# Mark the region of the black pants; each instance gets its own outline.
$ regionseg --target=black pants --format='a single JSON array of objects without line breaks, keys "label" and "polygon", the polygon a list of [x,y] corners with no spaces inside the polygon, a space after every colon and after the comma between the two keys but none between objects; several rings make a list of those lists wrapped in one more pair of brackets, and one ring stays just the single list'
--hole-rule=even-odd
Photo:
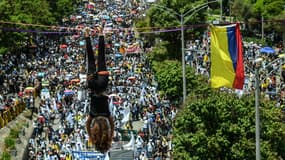
[{"label": "black pants", "polygon": [[[105,55],[105,45],[104,36],[100,36],[99,38],[99,42],[98,59],[98,71],[105,71],[107,70],[106,66]],[[96,72],[95,58],[94,53],[92,47],[90,37],[86,38],[86,45],[88,57],[88,72],[92,74]]]},{"label": "black pants", "polygon": [[94,53],[92,47],[90,37],[86,38],[87,60],[88,58],[88,74],[91,75],[89,74],[93,75],[93,78],[89,80],[88,81],[88,87],[90,90],[98,93],[106,91],[108,83],[108,76],[106,75],[98,75],[97,73],[101,71],[107,71],[106,63],[105,58],[105,45],[104,36],[99,36],[99,47],[97,61],[98,66],[98,70],[97,70],[95,62],[95,58]]}]

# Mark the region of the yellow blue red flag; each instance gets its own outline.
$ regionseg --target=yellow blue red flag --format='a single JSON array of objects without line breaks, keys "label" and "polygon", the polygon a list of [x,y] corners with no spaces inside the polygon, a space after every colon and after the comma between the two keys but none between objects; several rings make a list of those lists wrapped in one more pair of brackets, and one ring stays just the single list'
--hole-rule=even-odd
[{"label": "yellow blue red flag", "polygon": [[210,73],[211,79],[211,87],[214,88],[226,87],[238,89],[243,89],[244,81],[244,69],[243,58],[242,41],[239,24],[232,24],[234,25],[222,26],[210,26],[211,34],[211,75]]}]

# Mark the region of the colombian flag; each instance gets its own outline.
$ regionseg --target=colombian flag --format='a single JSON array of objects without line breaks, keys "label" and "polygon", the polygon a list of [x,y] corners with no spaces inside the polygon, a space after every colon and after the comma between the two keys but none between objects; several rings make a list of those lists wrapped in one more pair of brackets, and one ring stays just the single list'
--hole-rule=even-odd
[{"label": "colombian flag", "polygon": [[244,71],[243,58],[242,41],[239,24],[233,24],[235,25],[223,26],[210,26],[211,32],[211,87],[213,88],[226,87],[238,89],[243,89],[244,81]]}]

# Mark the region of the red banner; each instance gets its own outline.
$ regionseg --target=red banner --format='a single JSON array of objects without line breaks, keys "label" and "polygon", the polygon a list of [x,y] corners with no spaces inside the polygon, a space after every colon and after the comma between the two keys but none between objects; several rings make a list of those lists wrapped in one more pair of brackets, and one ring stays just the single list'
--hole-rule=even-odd
[{"label": "red banner", "polygon": [[141,49],[139,45],[137,44],[132,44],[134,45],[129,45],[126,50],[126,53],[129,54],[140,53],[141,51]]}]

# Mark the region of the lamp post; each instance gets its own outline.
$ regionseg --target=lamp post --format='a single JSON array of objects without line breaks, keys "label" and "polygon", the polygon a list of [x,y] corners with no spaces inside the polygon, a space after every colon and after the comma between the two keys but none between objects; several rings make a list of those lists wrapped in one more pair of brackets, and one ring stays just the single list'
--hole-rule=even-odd
[{"label": "lamp post", "polygon": [[259,58],[255,60],[255,129],[256,127],[255,134],[256,150],[256,160],[260,160],[260,122],[259,105],[260,90],[259,88],[260,84],[259,83],[259,62],[263,61],[262,60],[262,58]]},{"label": "lamp post", "polygon": [[[261,159],[260,150],[260,116],[259,109],[260,91],[259,74],[260,66],[260,62],[264,59],[260,58],[257,58],[255,61],[255,125],[256,129],[255,132],[256,138],[255,136],[256,148],[256,160],[260,160]],[[280,55],[279,58],[275,59],[274,61],[270,63],[263,67],[266,68],[270,66],[277,61],[284,58],[285,56],[285,55]]]},{"label": "lamp post", "polygon": [[[273,65],[274,63],[280,61],[279,63],[281,64],[278,64],[279,68],[279,73],[281,73],[281,71],[280,71],[282,67],[285,56],[285,54],[281,54],[277,56],[279,57],[275,59],[271,62],[266,65],[266,67]],[[273,72],[277,70],[273,70],[268,73],[266,74],[269,75]],[[265,78],[264,78],[260,81],[263,82],[265,81]]]},{"label": "lamp post", "polygon": [[277,71],[276,80],[276,95],[278,95],[279,91],[280,91],[282,71],[283,64],[284,62],[285,54],[282,54],[278,55],[278,58],[271,62],[266,65],[266,66],[270,66],[274,64],[276,62],[278,62],[277,67],[279,67],[272,70],[268,73],[266,75],[264,78],[262,78],[260,82],[263,83],[266,79],[266,78],[272,74],[272,73]]},{"label": "lamp post", "polygon": [[[184,13],[179,13],[170,8],[160,5],[159,5],[152,3],[151,5],[156,7],[167,11],[173,15],[173,14],[181,18],[177,21],[179,21],[181,28],[181,40],[182,64],[182,72],[183,90],[183,103],[185,103],[186,99],[186,94],[187,96],[186,89],[186,77],[185,60],[184,35],[184,26],[185,22],[186,22],[197,12],[207,7],[208,5],[209,4],[221,1],[219,0],[214,0],[200,5]],[[188,20],[187,18],[185,21],[185,17],[188,16],[189,15]],[[222,7],[221,9],[221,16],[222,14]],[[188,13],[192,13],[193,14],[188,15],[190,14]],[[175,18],[177,18],[176,16]]]}]

